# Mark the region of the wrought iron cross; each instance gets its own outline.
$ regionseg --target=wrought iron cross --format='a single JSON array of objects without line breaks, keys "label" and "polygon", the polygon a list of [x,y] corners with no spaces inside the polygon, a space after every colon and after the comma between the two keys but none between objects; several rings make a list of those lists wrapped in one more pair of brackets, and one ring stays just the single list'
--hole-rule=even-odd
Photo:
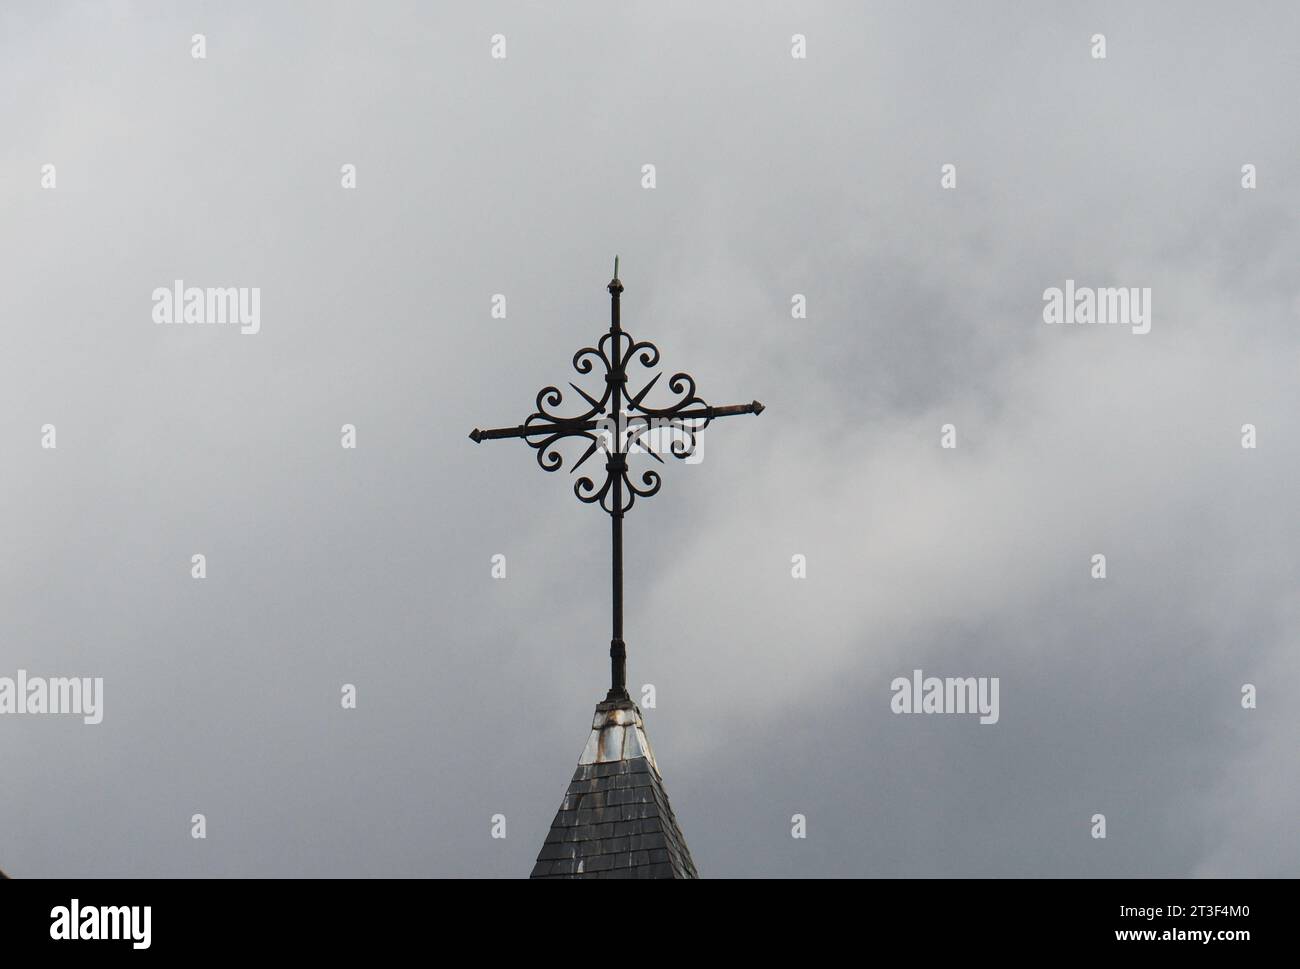
[{"label": "wrought iron cross", "polygon": [[742,405],[710,406],[697,394],[695,380],[685,372],[674,373],[667,385],[678,399],[662,407],[650,406],[645,399],[663,373],[656,373],[635,395],[628,390],[628,368],[635,358],[646,371],[659,365],[660,352],[652,342],[636,340],[620,327],[620,297],[624,287],[618,277],[618,257],[608,289],[611,296],[611,326],[595,345],[582,348],[573,356],[573,368],[581,375],[591,374],[597,362],[604,366],[604,390],[597,398],[570,381],[570,386],[586,401],[587,410],[565,418],[552,412],[563,403],[564,393],[555,386],[544,387],[536,396],[536,411],[519,426],[473,431],[468,436],[477,443],[489,439],[520,438],[537,451],[537,463],[550,473],[562,468],[564,459],[556,445],[574,437],[589,442],[585,451],[570,471],[575,472],[599,449],[606,457],[604,482],[599,487],[590,476],[577,478],[573,492],[584,503],[600,505],[612,518],[612,590],[611,687],[606,700],[626,699],[626,649],[623,637],[623,561],[622,519],[638,497],[652,497],[661,487],[660,475],[651,468],[641,473],[639,485],[629,474],[627,454],[642,451],[664,464],[649,436],[671,436],[670,452],[679,460],[694,454],[697,434],[716,418],[739,414],[760,414],[765,407],[757,401]]}]

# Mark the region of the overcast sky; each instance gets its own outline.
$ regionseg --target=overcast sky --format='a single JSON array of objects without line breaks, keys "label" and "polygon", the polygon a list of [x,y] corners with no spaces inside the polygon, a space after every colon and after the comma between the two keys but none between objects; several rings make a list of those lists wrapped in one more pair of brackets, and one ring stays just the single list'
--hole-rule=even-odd
[{"label": "overcast sky", "polygon": [[[41,715],[0,717],[0,866],[16,876],[526,876],[608,685],[608,521],[518,441],[470,443],[469,429],[520,423],[541,387],[574,379],[570,357],[607,327],[610,265],[621,254],[625,329],[660,346],[666,371],[690,370],[709,403],[764,401],[767,411],[709,427],[699,465],[674,464],[626,520],[628,683],[657,687],[646,721],[675,811],[702,875],[1291,875],[1300,874],[1300,512],[1300,336],[1300,10],[1277,4],[794,4],[17,3],[0,9],[0,675],[104,676],[104,722]],[[151,293],[180,279],[193,286],[261,287],[261,332],[153,323]],[[912,673],[1000,677],[1000,720],[892,714],[890,681]],[[1045,325],[1043,291],[1066,282],[1152,289],[1152,328]],[[341,709],[341,684],[357,685],[357,710]],[[490,317],[492,294],[507,295],[507,319]],[[207,579],[190,578],[193,554],[207,555]],[[340,447],[342,424],[357,426],[356,450]],[[40,447],[43,424],[57,426],[57,450]],[[207,839],[191,838],[192,814],[207,816]],[[1241,709],[1245,683],[1258,687],[1258,709]],[[356,165],[357,188],[341,188],[341,165]]]}]

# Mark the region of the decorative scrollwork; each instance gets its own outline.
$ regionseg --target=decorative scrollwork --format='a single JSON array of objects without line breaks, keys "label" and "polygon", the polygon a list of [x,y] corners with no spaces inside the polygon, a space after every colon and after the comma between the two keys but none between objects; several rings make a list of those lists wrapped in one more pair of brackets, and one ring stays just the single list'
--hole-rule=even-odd
[{"label": "decorative scrollwork", "polygon": [[586,408],[570,415],[561,414],[567,392],[556,386],[545,386],[535,397],[536,410],[525,420],[521,435],[536,452],[537,464],[551,473],[566,466],[562,445],[575,440],[586,443],[585,450],[571,468],[574,473],[599,450],[607,458],[604,480],[583,475],[574,482],[574,495],[587,504],[598,504],[611,515],[620,515],[630,509],[638,497],[647,498],[657,493],[663,483],[658,472],[651,469],[636,475],[627,468],[626,455],[644,453],[663,464],[659,451],[664,433],[671,437],[667,449],[675,457],[682,460],[695,452],[697,433],[709,425],[711,409],[697,392],[694,377],[679,371],[666,382],[674,400],[657,407],[646,400],[663,375],[657,371],[634,393],[629,390],[628,369],[634,365],[651,371],[659,364],[660,352],[654,342],[638,341],[622,330],[612,328],[594,345],[576,351],[571,362],[576,373],[586,376],[603,369],[604,388],[598,397],[572,382],[568,385],[582,398]]}]

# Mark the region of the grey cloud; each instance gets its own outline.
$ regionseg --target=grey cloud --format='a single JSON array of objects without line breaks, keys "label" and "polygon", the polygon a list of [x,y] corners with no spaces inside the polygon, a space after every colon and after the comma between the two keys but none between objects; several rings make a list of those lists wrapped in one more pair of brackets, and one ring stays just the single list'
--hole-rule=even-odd
[{"label": "grey cloud", "polygon": [[[630,678],[659,692],[646,721],[673,803],[702,874],[1029,874],[1294,875],[1298,868],[1295,558],[1297,238],[1296,11],[1281,3],[1240,14],[1215,5],[1109,5],[1060,13],[1025,5],[893,7],[750,5],[744,14],[683,3],[437,10],[425,5],[9,5],[0,15],[0,98],[8,135],[1,147],[0,436],[7,442],[0,519],[0,674],[104,675],[106,719],[95,727],[41,717],[0,721],[0,862],[12,875],[522,875],[528,871],[572,769],[607,677],[607,523],[516,442],[469,443],[469,428],[518,422],[606,322],[610,258],[623,256],[624,322],[717,403],[762,399],[769,411],[709,428],[702,465],[669,467],[662,492],[628,517]],[[1041,291],[1066,279],[1154,288],[1153,332],[1043,326]],[[153,326],[149,292],[173,281],[263,288],[261,334]],[[1000,675],[1001,722],[891,715],[888,682],[917,668],[939,675]],[[939,164],[958,164],[958,191],[939,191]],[[1088,35],[1108,34],[1107,62],[1087,58]],[[789,59],[791,33],[809,35],[809,60]],[[1236,187],[1245,161],[1260,166],[1257,191]],[[338,709],[341,683],[358,684],[358,710]],[[58,190],[36,187],[42,163],[58,164]],[[1243,682],[1260,686],[1260,709],[1239,709]],[[1109,556],[1105,583],[1087,577],[1090,554]],[[358,164],[358,190],[338,189],[342,163]],[[939,425],[958,425],[958,450],[938,448]],[[190,554],[208,555],[209,579],[189,579]],[[58,451],[37,447],[44,422],[58,425]],[[187,56],[195,31],[208,34],[208,61]],[[809,320],[789,318],[793,292],[808,294]],[[1237,446],[1244,422],[1259,426],[1259,450]],[[511,44],[505,63],[486,56],[494,32]],[[338,447],[340,424],[358,426],[357,451]],[[509,320],[488,318],[495,292],[508,294]],[[1087,837],[1095,811],[1108,815],[1108,840]],[[188,837],[192,813],[208,815],[208,840]],[[791,554],[808,555],[809,579],[790,579]],[[788,837],[794,812],[809,816],[808,840]],[[509,579],[488,579],[495,552],[508,555]],[[638,187],[644,162],[659,166],[655,192]],[[496,812],[510,819],[507,840],[488,837]]]}]

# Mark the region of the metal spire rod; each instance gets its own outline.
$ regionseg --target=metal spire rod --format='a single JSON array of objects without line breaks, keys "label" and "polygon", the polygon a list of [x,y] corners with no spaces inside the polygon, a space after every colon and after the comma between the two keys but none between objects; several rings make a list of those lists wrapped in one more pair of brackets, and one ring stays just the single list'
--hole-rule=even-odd
[{"label": "metal spire rod", "polygon": [[[623,520],[622,483],[627,470],[624,434],[620,432],[614,435],[614,449],[610,452],[606,466],[608,475],[613,476],[614,496],[611,513],[612,561],[612,632],[610,649],[611,665],[611,686],[606,700],[627,699],[626,680],[626,647],[623,637]],[[610,332],[613,342],[612,360],[615,366],[607,375],[607,384],[625,389],[627,379],[621,345],[622,336],[620,306],[623,287],[618,277],[618,257],[616,254],[614,275],[607,287],[611,297],[611,313]],[[613,408],[621,412],[620,403],[616,394]]]},{"label": "metal spire rod", "polygon": [[624,288],[618,276],[619,258],[615,256],[614,275],[607,287],[611,297],[610,328],[595,345],[582,348],[573,357],[573,367],[581,375],[591,374],[598,362],[604,366],[604,388],[599,398],[570,382],[589,407],[580,413],[565,417],[552,412],[564,402],[564,392],[554,386],[544,387],[536,396],[536,409],[521,425],[484,430],[476,428],[469,435],[474,442],[519,437],[537,451],[537,463],[551,473],[565,464],[558,445],[571,439],[585,440],[588,447],[571,469],[574,473],[598,450],[604,450],[606,475],[600,487],[590,476],[577,478],[574,493],[584,503],[600,505],[611,517],[612,585],[611,685],[606,700],[626,699],[626,647],[623,637],[623,517],[639,497],[649,498],[658,492],[662,480],[654,469],[646,469],[636,482],[630,475],[627,458],[633,446],[664,463],[645,438],[656,431],[671,431],[674,437],[668,451],[679,460],[694,453],[697,434],[718,417],[761,413],[765,407],[756,400],[748,404],[713,407],[697,395],[694,378],[682,371],[671,376],[667,386],[676,399],[661,408],[646,404],[646,398],[663,373],[657,373],[634,395],[628,392],[628,366],[634,361],[647,370],[657,367],[661,353],[652,342],[638,341],[621,329],[620,298]]}]

